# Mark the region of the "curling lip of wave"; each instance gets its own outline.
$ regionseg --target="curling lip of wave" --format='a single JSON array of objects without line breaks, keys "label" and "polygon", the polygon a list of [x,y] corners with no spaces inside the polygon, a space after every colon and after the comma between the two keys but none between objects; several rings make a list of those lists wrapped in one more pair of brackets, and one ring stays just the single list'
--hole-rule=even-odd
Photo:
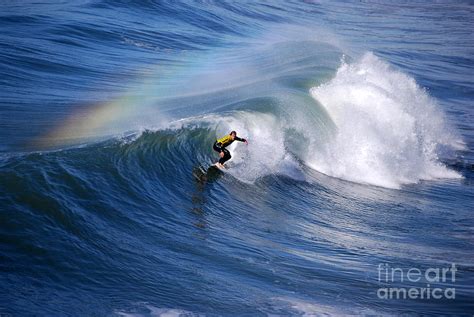
[{"label": "curling lip of wave", "polygon": [[326,109],[337,128],[332,137],[322,144],[313,144],[312,156],[306,159],[309,166],[325,174],[352,181],[393,188],[398,188],[404,184],[415,183],[419,181],[440,178],[457,178],[462,177],[457,173],[448,169],[440,162],[439,157],[452,155],[454,150],[459,149],[460,139],[446,121],[443,113],[426,91],[418,86],[413,78],[394,69],[388,64],[371,53],[366,53],[360,60],[352,64],[343,63],[331,81],[311,89],[312,96]]}]

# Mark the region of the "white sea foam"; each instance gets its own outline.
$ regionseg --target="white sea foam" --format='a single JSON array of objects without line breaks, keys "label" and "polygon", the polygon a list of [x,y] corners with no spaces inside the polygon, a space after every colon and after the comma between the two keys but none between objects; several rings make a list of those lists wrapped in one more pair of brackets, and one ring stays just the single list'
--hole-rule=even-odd
[{"label": "white sea foam", "polygon": [[[277,297],[272,299],[272,304],[277,307],[275,308],[288,307],[293,310],[292,314],[305,317],[328,316],[350,316],[373,315],[381,315],[381,313],[372,309],[357,307],[349,307],[341,303],[339,305],[318,303],[291,297]],[[383,315],[391,316],[385,312],[384,311]]]},{"label": "white sea foam", "polygon": [[311,94],[328,112],[336,127],[334,135],[323,142],[314,142],[308,156],[304,158],[309,166],[328,175],[356,182],[373,184],[385,187],[398,188],[402,185],[437,178],[460,178],[459,174],[446,168],[439,160],[439,155],[446,155],[446,150],[453,149],[459,141],[448,125],[442,112],[425,90],[419,87],[413,78],[395,69],[371,53],[367,53],[358,62],[351,64],[343,63],[332,80],[327,83],[311,89]]},{"label": "white sea foam", "polygon": [[186,310],[170,308],[161,308],[145,303],[137,303],[137,307],[147,312],[140,312],[140,313],[117,310],[114,313],[119,316],[130,317],[140,317],[144,316],[159,317],[184,317],[205,316],[202,314],[194,313]]}]

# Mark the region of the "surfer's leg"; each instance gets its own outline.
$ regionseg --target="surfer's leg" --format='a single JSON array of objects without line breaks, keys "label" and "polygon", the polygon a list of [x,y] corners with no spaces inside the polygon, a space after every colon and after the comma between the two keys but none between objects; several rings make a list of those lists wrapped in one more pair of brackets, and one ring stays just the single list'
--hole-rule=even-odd
[{"label": "surfer's leg", "polygon": [[226,149],[223,149],[224,155],[219,161],[220,164],[223,164],[231,158],[230,152]]},{"label": "surfer's leg", "polygon": [[221,166],[222,167],[224,166],[222,165],[225,161],[225,156],[226,152],[229,152],[225,149],[221,149],[221,148],[217,146],[217,142],[215,142],[213,146],[213,150],[219,153],[224,152],[224,156],[220,158],[218,162]]},{"label": "surfer's leg", "polygon": [[225,158],[225,154],[224,157],[220,158],[218,162],[220,164],[224,164],[225,160],[226,162]]}]

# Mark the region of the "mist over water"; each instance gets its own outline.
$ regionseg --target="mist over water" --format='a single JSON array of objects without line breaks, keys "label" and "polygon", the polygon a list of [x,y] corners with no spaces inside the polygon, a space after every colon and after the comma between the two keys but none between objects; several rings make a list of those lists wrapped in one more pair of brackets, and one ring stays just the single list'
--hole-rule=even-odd
[{"label": "mist over water", "polygon": [[[217,2],[158,3],[153,1],[100,1],[65,3],[5,4],[0,13],[0,252],[0,315],[110,315],[114,316],[329,315],[444,314],[467,315],[472,312],[474,219],[472,96],[473,9],[470,3],[359,3],[296,1],[239,3]],[[426,289],[428,282],[380,281],[380,264],[406,269],[449,268],[454,262],[458,269],[455,282],[430,282],[430,288],[456,288],[456,299],[384,299],[377,295],[382,287]],[[207,169],[218,157],[211,147],[214,141],[234,130],[250,144],[235,142],[229,147],[232,157],[225,173]]]}]

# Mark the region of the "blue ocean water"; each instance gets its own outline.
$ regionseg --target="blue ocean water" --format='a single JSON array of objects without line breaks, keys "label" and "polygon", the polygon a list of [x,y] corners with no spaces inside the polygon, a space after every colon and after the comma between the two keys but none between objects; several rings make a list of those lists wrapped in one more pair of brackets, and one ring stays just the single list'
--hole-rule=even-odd
[{"label": "blue ocean water", "polygon": [[[474,7],[472,1],[409,2],[405,1],[348,2],[344,1],[172,1],[83,0],[79,1],[14,1],[0,4],[0,316],[235,316],[394,315],[472,315],[474,308],[474,125],[474,35]],[[229,147],[233,156],[225,173],[207,169],[217,158],[211,144],[232,130],[249,140],[249,145],[236,142]]]}]

